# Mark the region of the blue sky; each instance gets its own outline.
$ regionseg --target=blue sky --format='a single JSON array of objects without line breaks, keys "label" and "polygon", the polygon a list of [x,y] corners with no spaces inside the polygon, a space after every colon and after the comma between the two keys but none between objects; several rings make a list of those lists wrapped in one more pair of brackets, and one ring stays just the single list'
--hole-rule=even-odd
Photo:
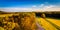
[{"label": "blue sky", "polygon": [[59,7],[60,3],[60,0],[0,0],[0,8],[4,7],[2,8],[7,7],[20,7],[24,8],[29,7],[29,8],[33,6],[34,5],[38,6],[42,4],[49,5],[58,5]]},{"label": "blue sky", "polygon": [[11,12],[18,12],[29,11],[27,12],[32,11],[44,11],[42,12],[47,11],[60,11],[60,0],[0,0],[0,11]]}]

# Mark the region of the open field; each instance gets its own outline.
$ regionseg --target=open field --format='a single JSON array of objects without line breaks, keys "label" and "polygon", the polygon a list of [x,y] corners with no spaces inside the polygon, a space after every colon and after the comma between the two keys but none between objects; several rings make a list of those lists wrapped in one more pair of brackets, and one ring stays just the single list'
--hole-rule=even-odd
[{"label": "open field", "polygon": [[[41,26],[45,29],[43,30],[60,30],[60,19],[59,19],[47,18],[36,17],[36,20],[39,24]],[[0,17],[11,16],[14,14],[2,14],[4,15],[0,15]]]},{"label": "open field", "polygon": [[60,20],[49,18],[43,19],[45,18],[37,18],[40,25],[46,30],[60,30]]}]

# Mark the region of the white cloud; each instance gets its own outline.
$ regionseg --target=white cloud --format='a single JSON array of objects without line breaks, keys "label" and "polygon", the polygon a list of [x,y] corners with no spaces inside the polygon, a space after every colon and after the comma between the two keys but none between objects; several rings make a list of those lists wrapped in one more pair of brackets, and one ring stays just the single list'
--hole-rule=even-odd
[{"label": "white cloud", "polygon": [[33,8],[35,9],[31,8],[0,8],[0,11],[9,12],[30,12],[38,10],[39,9]]},{"label": "white cloud", "polygon": [[60,11],[60,7],[54,6],[55,5],[50,5],[48,6],[44,6],[42,9],[43,12],[50,11]]},{"label": "white cloud", "polygon": [[34,5],[33,7],[29,8],[12,8],[14,7],[8,8],[0,8],[0,11],[9,12],[33,12],[31,11],[40,12],[52,11],[60,11],[60,7],[59,7],[52,5],[47,6],[43,4],[41,4],[39,8],[35,8],[38,6]]},{"label": "white cloud", "polygon": [[11,12],[20,12],[29,11],[33,10],[30,8],[2,8],[0,11]]},{"label": "white cloud", "polygon": [[43,10],[55,7],[56,6],[50,5],[49,6],[45,6],[42,8]]},{"label": "white cloud", "polygon": [[44,5],[45,4],[42,4],[38,7],[42,8]]}]

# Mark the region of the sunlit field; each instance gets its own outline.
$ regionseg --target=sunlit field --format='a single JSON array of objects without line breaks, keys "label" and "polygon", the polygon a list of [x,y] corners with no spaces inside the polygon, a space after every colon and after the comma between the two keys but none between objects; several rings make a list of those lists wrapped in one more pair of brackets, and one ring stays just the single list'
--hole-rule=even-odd
[{"label": "sunlit field", "polygon": [[[32,12],[32,13],[29,12],[29,13],[28,12],[27,13],[11,13],[11,14],[0,14],[0,23],[2,23],[2,24],[0,24],[0,27],[1,27],[0,29],[2,29],[2,30],[38,30],[39,29],[39,30],[60,30],[60,19],[52,18],[51,17],[48,18],[48,17],[43,17],[43,16],[41,17],[41,14],[40,17],[37,17],[35,13]],[[36,25],[36,21],[39,25]],[[15,20],[14,18],[16,18]],[[4,25],[4,24],[6,24]],[[14,15],[14,16],[13,15]],[[4,19],[3,18],[4,18]],[[3,19],[3,20],[2,20]],[[3,26],[2,25],[3,25]],[[41,27],[40,27],[41,26]]]},{"label": "sunlit field", "polygon": [[[58,19],[46,18],[45,20],[44,18],[37,18],[39,23],[45,30],[59,30],[60,29],[60,20],[57,20]],[[48,21],[46,21],[47,19]],[[53,23],[53,24],[50,24]],[[56,25],[56,26],[53,26]],[[55,27],[58,26],[58,27]],[[50,23],[50,22],[52,22]],[[53,25],[53,24],[55,24]],[[48,22],[49,21],[49,22]]]}]

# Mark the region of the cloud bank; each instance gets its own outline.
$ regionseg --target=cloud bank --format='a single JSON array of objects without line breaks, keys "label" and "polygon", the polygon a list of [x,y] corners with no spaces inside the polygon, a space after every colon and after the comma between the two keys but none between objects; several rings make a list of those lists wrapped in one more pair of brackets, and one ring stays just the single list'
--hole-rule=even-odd
[{"label": "cloud bank", "polygon": [[41,4],[41,5],[37,7],[36,5],[35,5],[30,8],[19,8],[15,7],[7,8],[0,8],[0,11],[9,12],[34,12],[32,11],[37,12],[41,12],[52,11],[60,11],[60,7],[55,6],[53,5],[49,5],[47,6],[43,4]]}]

